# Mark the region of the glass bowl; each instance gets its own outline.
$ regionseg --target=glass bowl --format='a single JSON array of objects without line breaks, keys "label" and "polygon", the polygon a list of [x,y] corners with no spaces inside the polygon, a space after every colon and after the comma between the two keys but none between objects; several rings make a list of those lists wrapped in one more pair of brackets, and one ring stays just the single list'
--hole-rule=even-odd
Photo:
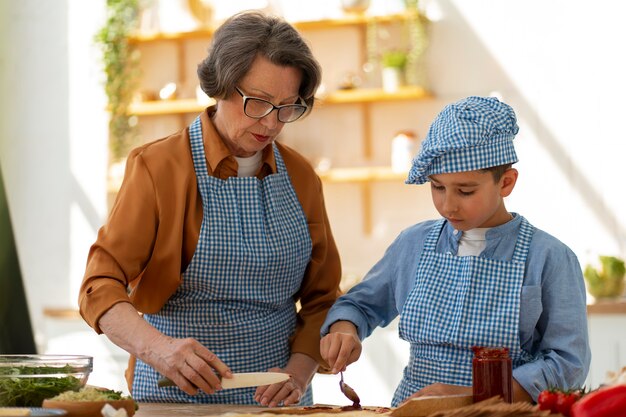
[{"label": "glass bowl", "polygon": [[92,356],[72,355],[0,355],[0,407],[40,407],[45,399],[55,396],[62,392],[70,390],[77,390],[84,386],[93,368],[93,360]]}]

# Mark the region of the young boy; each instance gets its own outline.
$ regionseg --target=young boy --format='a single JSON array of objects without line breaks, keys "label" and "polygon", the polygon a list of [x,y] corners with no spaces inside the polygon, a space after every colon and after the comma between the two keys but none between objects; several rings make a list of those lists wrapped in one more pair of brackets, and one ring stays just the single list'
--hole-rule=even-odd
[{"label": "young boy", "polygon": [[518,128],[513,108],[493,98],[469,97],[444,108],[434,121],[413,164],[406,183],[421,184],[430,181],[433,202],[442,219],[422,222],[403,231],[361,283],[339,299],[331,309],[322,328],[321,353],[335,374],[360,357],[362,340],[378,326],[386,326],[399,314],[399,336],[410,343],[410,359],[391,404],[395,406],[411,397],[426,395],[472,394],[472,346],[508,346],[513,365],[513,401],[535,401],[541,391],[550,387],[570,388],[583,386],[588,371],[590,358],[586,319],[586,294],[580,266],[574,253],[559,240],[533,226],[521,215],[506,211],[504,200],[514,188],[518,175],[512,164],[518,161],[513,144]]}]

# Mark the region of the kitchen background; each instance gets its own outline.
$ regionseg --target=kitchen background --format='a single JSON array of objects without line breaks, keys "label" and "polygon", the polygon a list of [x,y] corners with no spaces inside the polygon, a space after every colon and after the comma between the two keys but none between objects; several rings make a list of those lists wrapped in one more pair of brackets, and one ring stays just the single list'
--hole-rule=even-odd
[{"label": "kitchen background", "polygon": [[[324,68],[322,102],[306,120],[284,128],[282,140],[305,153],[324,178],[325,196],[334,233],[341,252],[346,287],[361,279],[403,227],[436,215],[431,203],[428,187],[403,185],[402,165],[392,164],[392,148],[398,132],[411,132],[419,142],[443,105],[469,95],[497,95],[517,109],[520,132],[517,138],[519,181],[506,205],[572,247],[583,266],[597,261],[598,255],[626,256],[626,233],[623,159],[626,152],[625,114],[626,62],[624,51],[626,3],[609,0],[586,1],[536,0],[420,0],[419,9],[426,18],[427,48],[421,65],[414,66],[407,86],[393,93],[383,93],[377,58],[386,50],[404,49],[410,40],[403,1],[373,0],[365,15],[378,17],[347,24],[354,15],[345,16],[339,0],[213,1],[216,21],[244,8],[269,7],[294,22],[306,20],[299,26]],[[116,165],[110,165],[105,94],[100,51],[93,43],[94,35],[105,21],[105,0],[1,0],[0,13],[0,161],[32,324],[40,353],[81,353],[95,356],[95,369],[89,383],[124,390],[125,354],[91,331],[75,314],[77,296],[87,252],[107,214],[109,199],[114,194]],[[195,65],[204,55],[209,38],[170,39],[157,33],[192,31],[197,25],[184,0],[162,0],[141,17],[144,30],[153,31],[134,41],[141,52],[141,91],[147,99],[170,81],[178,84],[177,98],[192,98],[192,111],[186,114],[137,105],[138,125],[143,140],[152,140],[184,125],[195,113]],[[345,377],[368,405],[388,405],[409,352],[393,324],[366,340],[362,360],[350,367]],[[626,365],[626,309],[608,307],[589,311],[593,359],[589,385],[598,386],[606,371]],[[338,376],[317,375],[313,383],[317,403],[345,403],[337,387]],[[363,99],[337,89],[357,83],[357,92],[379,91]]]}]

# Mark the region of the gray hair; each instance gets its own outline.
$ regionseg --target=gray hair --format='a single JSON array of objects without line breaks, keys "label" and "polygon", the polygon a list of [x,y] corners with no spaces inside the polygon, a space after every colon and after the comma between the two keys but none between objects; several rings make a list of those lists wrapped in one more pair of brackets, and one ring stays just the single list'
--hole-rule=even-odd
[{"label": "gray hair", "polygon": [[299,94],[311,110],[314,102],[314,95],[321,81],[321,68],[305,41],[294,27],[279,17],[265,15],[258,11],[245,11],[230,17],[215,31],[207,56],[198,66],[197,72],[202,90],[210,97],[223,98],[233,93],[236,86],[249,70],[255,58],[260,55],[266,58],[275,65],[292,67],[301,70],[302,78]]}]

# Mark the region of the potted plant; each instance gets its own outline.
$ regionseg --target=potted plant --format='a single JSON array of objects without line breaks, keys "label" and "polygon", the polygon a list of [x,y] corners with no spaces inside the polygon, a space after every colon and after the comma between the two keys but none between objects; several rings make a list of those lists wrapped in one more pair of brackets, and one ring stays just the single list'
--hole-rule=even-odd
[{"label": "potted plant", "polygon": [[596,268],[591,265],[587,265],[584,271],[584,275],[589,293],[597,299],[612,298],[617,298],[623,295],[626,283],[625,279],[626,271],[624,260],[611,256],[599,256],[600,267]]},{"label": "potted plant", "polygon": [[394,92],[398,90],[400,86],[404,85],[404,72],[407,61],[407,53],[399,50],[391,50],[382,54],[381,60],[382,72],[382,83],[383,89],[387,92]]}]

